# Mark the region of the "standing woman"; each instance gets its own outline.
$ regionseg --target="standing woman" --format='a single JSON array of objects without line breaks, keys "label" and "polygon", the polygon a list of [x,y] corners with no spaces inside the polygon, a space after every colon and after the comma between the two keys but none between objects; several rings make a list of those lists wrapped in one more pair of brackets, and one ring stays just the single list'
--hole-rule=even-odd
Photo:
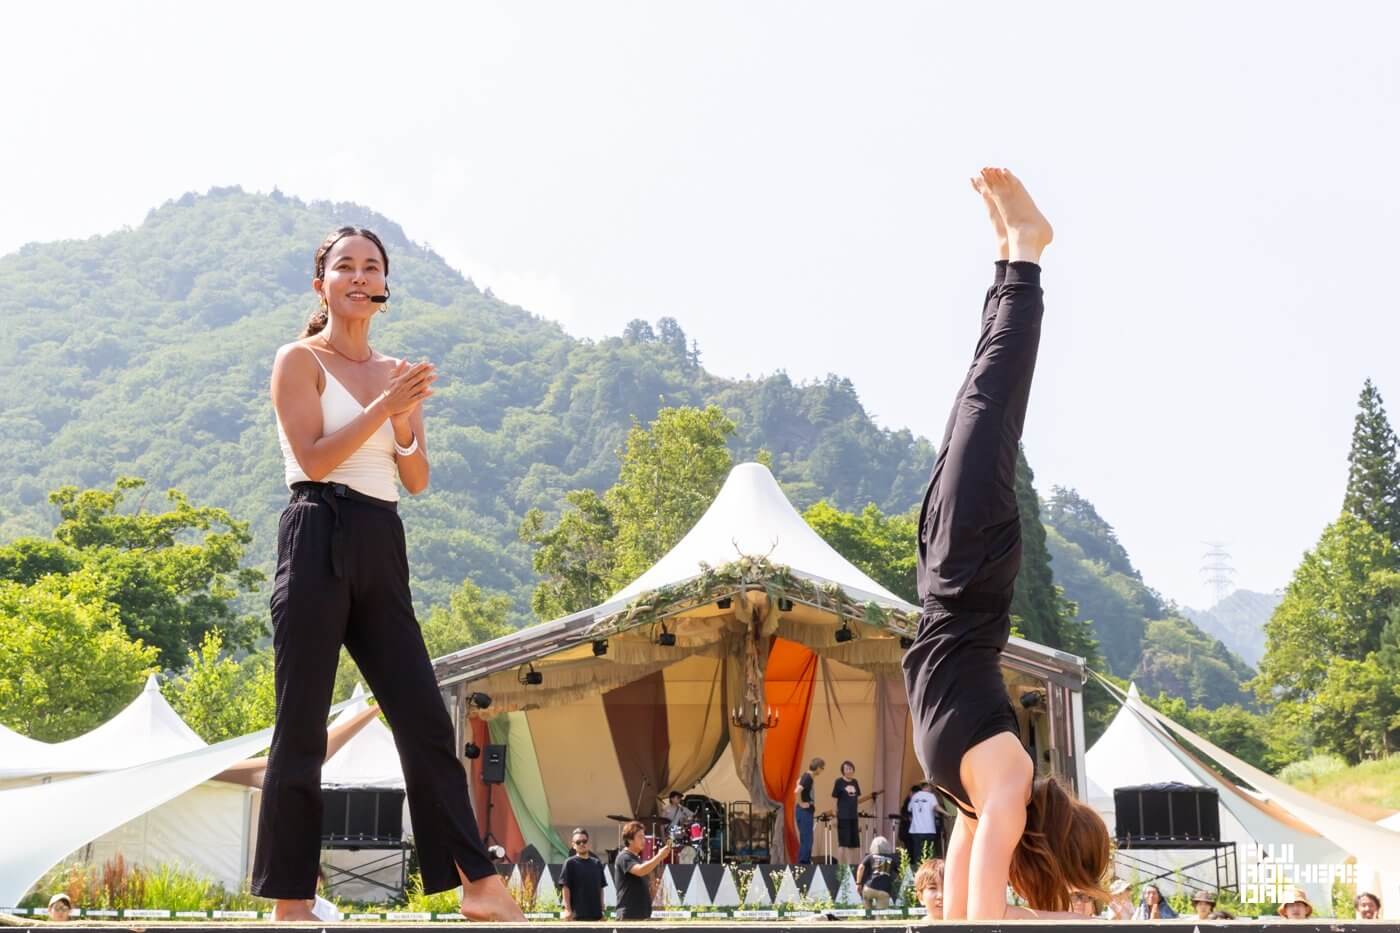
[{"label": "standing woman", "polygon": [[860,786],[855,777],[855,765],[849,759],[841,764],[841,776],[835,780],[831,796],[836,800],[837,835],[838,841],[838,859],[842,864],[855,865],[860,859],[859,805],[860,799]]},{"label": "standing woman", "polygon": [[[993,287],[987,292],[974,359],[956,399],[924,499],[919,527],[918,585],[924,608],[915,640],[902,661],[915,728],[915,749],[929,779],[962,811],[951,832],[945,869],[944,916],[950,920],[1069,914],[1071,890],[1106,900],[1102,885],[1110,854],[1108,832],[1101,818],[1052,778],[1036,780],[1002,677],[1000,660],[1010,633],[1009,607],[1021,559],[1020,517],[1015,496],[1016,465],[1044,312],[1039,260],[1054,233],[1019,180],[1006,169],[986,168],[971,182],[986,203],[997,236],[999,256]],[[1008,882],[1033,910],[1007,905]]]},{"label": "standing woman", "polygon": [[410,364],[375,351],[369,342],[371,323],[389,295],[387,251],[372,231],[344,226],[327,237],[316,252],[313,286],[321,304],[299,339],[280,348],[273,367],[271,393],[291,498],[279,521],[277,565],[271,607],[275,655],[276,721],[264,780],[252,892],[276,900],[274,920],[314,920],[306,902],[315,895],[321,836],[320,772],[326,749],[326,720],[342,643],[349,650],[390,722],[401,759],[425,893],[463,886],[461,913],[473,920],[525,919],[498,876],[480,838],[467,795],[466,774],[455,754],[453,733],[412,608],[404,532],[397,510],[399,483],[413,495],[427,488],[429,477],[422,406],[437,375],[429,362]]}]

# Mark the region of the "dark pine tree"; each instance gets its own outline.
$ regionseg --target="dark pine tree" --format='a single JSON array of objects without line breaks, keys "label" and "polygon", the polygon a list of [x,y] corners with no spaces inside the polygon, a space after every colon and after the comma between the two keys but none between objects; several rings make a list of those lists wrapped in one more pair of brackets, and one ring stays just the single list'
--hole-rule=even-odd
[{"label": "dark pine tree", "polygon": [[1364,520],[1393,543],[1400,542],[1400,459],[1397,455],[1397,440],[1386,415],[1380,394],[1369,378],[1365,383],[1359,399],[1359,410],[1355,418],[1351,448],[1348,458],[1349,470],[1343,510]]}]

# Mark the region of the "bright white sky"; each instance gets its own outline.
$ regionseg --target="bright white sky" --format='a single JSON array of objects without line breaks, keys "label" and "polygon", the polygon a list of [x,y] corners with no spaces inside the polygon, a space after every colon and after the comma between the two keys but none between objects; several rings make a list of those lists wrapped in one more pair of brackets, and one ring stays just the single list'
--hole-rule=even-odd
[{"label": "bright white sky", "polygon": [[164,200],[218,185],[361,202],[388,215],[483,286],[584,336],[617,335],[628,319],[673,316],[700,343],[706,367],[722,375],[850,376],[879,423],[936,436],[971,350],[982,289],[991,273],[989,228],[965,178],[980,164],[1006,164],[1021,173],[1058,232],[1045,260],[1048,311],[1026,442],[1039,486],[1074,485],[1113,523],[1148,582],[1187,605],[1210,603],[1200,572],[1204,540],[1227,542],[1242,587],[1276,589],[1340,508],[1355,398],[1369,375],[1400,413],[1400,303],[1397,299],[1400,4],[1089,3],[524,3],[501,3],[24,4],[7,10],[0,154],[0,254],[31,241],[84,237],[135,224]]}]

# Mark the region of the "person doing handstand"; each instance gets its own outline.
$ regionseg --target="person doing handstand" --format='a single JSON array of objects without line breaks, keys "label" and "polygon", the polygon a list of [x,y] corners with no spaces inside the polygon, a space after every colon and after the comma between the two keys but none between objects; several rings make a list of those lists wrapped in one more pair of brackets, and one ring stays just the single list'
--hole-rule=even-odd
[{"label": "person doing handstand", "polygon": [[[902,660],[909,705],[915,719],[914,747],[929,779],[961,811],[948,844],[943,903],[945,920],[1069,915],[1072,890],[1107,901],[1102,879],[1109,864],[1109,836],[1102,819],[1052,778],[1036,779],[1002,676],[1000,661],[1010,633],[1010,604],[1021,557],[1021,526],[1015,494],[1016,466],[1044,313],[1040,259],[1054,232],[1019,180],[1005,168],[984,168],[971,184],[987,205],[997,236],[999,255],[993,287],[987,292],[974,359],[954,403],[923,502],[919,526],[918,585],[924,608],[916,638]],[[1006,901],[1007,882],[1033,909],[1010,906]]]}]

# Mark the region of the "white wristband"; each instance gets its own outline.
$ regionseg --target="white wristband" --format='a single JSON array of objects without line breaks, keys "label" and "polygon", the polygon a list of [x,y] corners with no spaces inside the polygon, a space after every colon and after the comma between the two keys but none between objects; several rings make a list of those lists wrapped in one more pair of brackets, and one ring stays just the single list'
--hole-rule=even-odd
[{"label": "white wristband", "polygon": [[407,457],[412,455],[418,451],[419,447],[418,440],[415,433],[412,441],[409,446],[405,447],[400,446],[396,440],[394,445],[397,455],[401,457]]}]

